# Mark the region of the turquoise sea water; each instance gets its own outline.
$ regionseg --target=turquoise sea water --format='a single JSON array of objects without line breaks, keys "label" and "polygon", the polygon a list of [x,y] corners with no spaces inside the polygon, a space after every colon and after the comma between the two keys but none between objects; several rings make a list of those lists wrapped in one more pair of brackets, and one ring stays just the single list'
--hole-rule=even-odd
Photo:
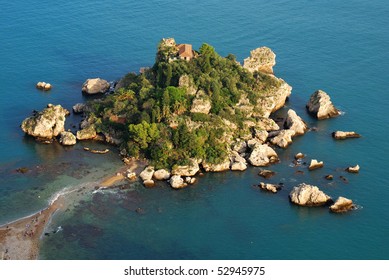
[{"label": "turquoise sea water", "polygon": [[[67,149],[57,145],[43,145],[25,137],[19,128],[21,121],[35,109],[40,110],[49,103],[60,104],[68,108],[83,100],[80,89],[85,79],[98,76],[112,81],[129,72],[153,64],[156,45],[162,37],[173,37],[179,42],[192,43],[196,49],[204,42],[211,44],[222,56],[233,52],[240,61],[249,55],[249,51],[260,46],[270,46],[277,55],[276,75],[286,80],[294,89],[286,109],[292,108],[318,131],[297,138],[289,149],[279,152],[282,162],[270,168],[278,173],[269,182],[284,182],[285,188],[275,195],[262,192],[252,186],[261,182],[257,168],[250,168],[244,173],[205,174],[196,185],[176,192],[165,185],[152,189],[146,189],[139,185],[125,186],[121,189],[93,193],[89,191],[75,193],[69,196],[69,210],[55,215],[50,227],[62,226],[63,231],[42,238],[41,259],[389,259],[389,216],[388,212],[389,178],[385,168],[389,150],[385,140],[389,136],[387,110],[388,104],[389,59],[387,53],[389,46],[389,7],[385,0],[317,1],[191,1],[78,1],[16,1],[0,3],[0,83],[2,87],[0,99],[0,225],[43,208],[56,193],[73,188],[92,189],[95,182],[121,166],[120,158],[113,153],[102,156],[87,154],[82,151],[83,146],[101,145],[94,143],[83,143]],[[290,205],[287,193],[299,182],[313,183],[335,198],[340,195],[353,199],[359,206],[358,210],[342,215],[332,215],[324,208],[302,208]],[[305,113],[305,103],[316,89],[323,89],[331,95],[333,102],[345,113],[341,117],[318,122]],[[325,162],[324,169],[301,175],[295,173],[299,168],[290,166],[294,155],[299,151]],[[335,130],[356,130],[363,138],[340,142],[332,140],[330,133]],[[42,80],[52,83],[54,87],[48,94],[35,90],[35,83]],[[362,167],[359,175],[346,174],[342,169],[356,163]],[[80,120],[72,115],[67,122],[69,129]],[[14,171],[22,166],[30,169],[26,175]],[[335,180],[331,182],[322,179],[328,173],[334,174]],[[347,185],[338,176],[348,177]]]}]

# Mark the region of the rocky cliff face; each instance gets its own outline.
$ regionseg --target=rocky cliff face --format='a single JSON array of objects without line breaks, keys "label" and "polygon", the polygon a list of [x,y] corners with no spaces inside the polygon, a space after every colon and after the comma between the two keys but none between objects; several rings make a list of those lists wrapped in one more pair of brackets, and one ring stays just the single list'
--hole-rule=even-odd
[{"label": "rocky cliff face", "polygon": [[266,47],[260,47],[250,52],[250,57],[244,59],[243,67],[249,71],[251,72],[258,71],[265,72],[263,73],[273,74],[273,67],[276,63],[275,60],[276,56],[275,54],[270,48]]},{"label": "rocky cliff face", "polygon": [[51,139],[57,136],[66,129],[64,128],[66,116],[69,115],[69,111],[65,109],[60,105],[55,105],[49,104],[45,109],[40,112],[35,112],[34,115],[24,120],[21,125],[21,129],[27,134],[37,138]]},{"label": "rocky cliff face", "polygon": [[334,117],[340,115],[340,111],[337,109],[335,107],[332,103],[330,99],[330,96],[325,92],[321,90],[318,90],[312,94],[309,101],[306,106],[309,112],[310,113],[318,119],[320,120],[329,118]]},{"label": "rocky cliff face", "polygon": [[284,106],[287,99],[290,95],[292,91],[292,87],[283,80],[279,78],[280,87],[276,87],[272,90],[268,92],[258,99],[257,104],[254,109],[253,117],[260,117],[269,118],[270,114],[278,110]]}]

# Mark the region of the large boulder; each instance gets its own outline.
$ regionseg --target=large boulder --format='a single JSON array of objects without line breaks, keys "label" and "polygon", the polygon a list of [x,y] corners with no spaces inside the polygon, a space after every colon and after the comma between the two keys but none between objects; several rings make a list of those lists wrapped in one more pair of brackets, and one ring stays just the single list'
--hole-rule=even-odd
[{"label": "large boulder", "polygon": [[285,124],[286,128],[291,129],[295,131],[295,135],[301,135],[305,133],[308,129],[308,127],[306,123],[301,119],[294,110],[290,109],[289,109],[287,113],[287,118],[286,116]]},{"label": "large boulder", "polygon": [[202,162],[202,166],[206,172],[220,172],[225,171],[230,169],[230,159],[228,158],[223,161],[223,162],[215,164],[204,161]]},{"label": "large boulder", "polygon": [[103,79],[99,78],[94,78],[92,79],[87,79],[84,83],[82,87],[82,92],[86,94],[91,95],[105,93],[109,90],[110,86],[109,82]]},{"label": "large boulder", "polygon": [[65,130],[65,124],[66,116],[69,115],[69,111],[65,109],[60,105],[56,105],[48,104],[46,108],[40,112],[36,112],[31,116],[27,118],[23,121],[21,125],[21,129],[27,134],[37,138],[50,139],[56,137]]},{"label": "large boulder", "polygon": [[246,152],[248,147],[246,141],[242,140],[239,140],[235,142],[232,146],[232,150],[237,152],[237,153],[241,154]]},{"label": "large boulder", "polygon": [[266,141],[269,134],[266,130],[262,129],[254,128],[254,137],[260,141],[260,143],[264,143]]},{"label": "large boulder", "polygon": [[336,131],[332,133],[333,138],[337,139],[338,140],[343,140],[349,138],[360,138],[361,136],[361,135],[353,131],[349,132],[349,131]]},{"label": "large boulder", "polygon": [[231,170],[234,171],[243,171],[247,169],[247,166],[246,159],[241,156],[238,152],[234,151],[232,151],[230,156],[231,164]]},{"label": "large boulder", "polygon": [[356,208],[352,200],[343,197],[339,197],[334,204],[330,206],[330,211],[336,213],[341,213],[346,212],[352,210]]},{"label": "large boulder", "polygon": [[61,144],[65,146],[75,145],[77,141],[76,138],[76,136],[71,132],[64,131],[62,132],[61,132],[59,141],[60,143]]},{"label": "large boulder", "polygon": [[288,130],[281,130],[275,137],[271,138],[270,142],[275,145],[276,145],[281,148],[285,148],[289,146],[292,142],[292,138],[295,134],[295,131],[291,129],[286,129]]},{"label": "large boulder", "polygon": [[330,99],[330,96],[325,92],[321,90],[318,90],[312,94],[309,101],[306,106],[308,110],[308,112],[320,120],[329,118],[334,117],[340,115],[340,111],[333,105]]},{"label": "large boulder", "polygon": [[94,125],[90,125],[78,131],[77,132],[76,134],[77,140],[89,140],[94,139],[97,137],[97,133],[95,129]]},{"label": "large boulder", "polygon": [[260,71],[265,73],[272,74],[273,74],[273,67],[276,63],[275,59],[276,57],[275,53],[269,48],[267,47],[260,47],[250,52],[250,57],[244,59],[243,68],[247,69],[250,72]]},{"label": "large boulder", "polygon": [[248,159],[249,163],[255,166],[266,166],[272,163],[276,163],[279,159],[277,154],[272,148],[265,144],[256,144],[253,149]]},{"label": "large boulder", "polygon": [[184,180],[180,175],[174,175],[170,178],[169,182],[172,188],[176,189],[180,189],[186,187],[187,185],[187,184]]},{"label": "large boulder", "polygon": [[293,188],[289,195],[291,202],[301,206],[321,206],[326,204],[330,202],[331,201],[331,197],[327,195],[323,192],[316,186],[309,185],[304,183],[301,184]]},{"label": "large boulder", "polygon": [[139,175],[140,178],[144,181],[148,181],[152,180],[154,172],[154,167],[152,166],[147,166]]},{"label": "large boulder", "polygon": [[167,180],[169,179],[171,175],[170,172],[165,169],[158,169],[160,170],[156,170],[153,175],[154,179],[162,181],[160,180]]},{"label": "large boulder", "polygon": [[191,177],[195,175],[200,169],[198,162],[194,159],[190,159],[190,161],[187,165],[177,166],[173,166],[172,171],[172,175],[187,176]]}]

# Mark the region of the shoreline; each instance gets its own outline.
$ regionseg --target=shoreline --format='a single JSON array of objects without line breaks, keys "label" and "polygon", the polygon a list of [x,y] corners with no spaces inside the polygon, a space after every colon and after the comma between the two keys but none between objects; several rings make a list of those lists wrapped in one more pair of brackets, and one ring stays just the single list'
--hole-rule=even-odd
[{"label": "shoreline", "polygon": [[[51,221],[53,215],[59,211],[64,211],[65,209],[64,197],[67,193],[58,193],[54,199],[50,201],[47,207],[37,212],[10,222],[2,225],[0,225],[0,260],[35,260],[39,258],[40,241]],[[126,179],[125,174],[126,170],[130,170],[138,175],[146,164],[144,161],[134,159],[123,165],[116,173],[117,174],[107,176],[99,181],[99,185],[101,189],[114,187],[117,183]]]}]

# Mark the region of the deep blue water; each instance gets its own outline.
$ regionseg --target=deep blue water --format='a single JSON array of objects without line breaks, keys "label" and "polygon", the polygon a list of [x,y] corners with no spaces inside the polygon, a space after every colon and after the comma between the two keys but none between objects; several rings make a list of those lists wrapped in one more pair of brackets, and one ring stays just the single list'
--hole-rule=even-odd
[{"label": "deep blue water", "polygon": [[[98,145],[93,143],[84,143],[68,149],[55,145],[42,145],[24,136],[19,127],[21,121],[35,109],[41,110],[48,103],[61,104],[68,108],[83,100],[80,89],[85,79],[98,76],[112,81],[129,72],[154,63],[156,45],[162,37],[173,37],[179,42],[192,43],[196,49],[204,42],[211,44],[222,56],[232,52],[241,61],[249,55],[249,51],[260,46],[269,46],[277,55],[276,75],[286,80],[294,89],[287,107],[292,108],[311,125],[319,129],[297,138],[288,150],[280,151],[282,162],[272,167],[277,173],[271,182],[284,182],[285,188],[276,195],[264,193],[251,186],[261,181],[256,167],[241,173],[206,174],[196,185],[177,192],[164,185],[150,190],[137,185],[120,190],[84,194],[82,198],[70,196],[69,211],[54,216],[52,227],[60,225],[65,229],[55,235],[43,238],[41,255],[42,259],[389,259],[389,214],[385,211],[388,207],[389,181],[385,166],[389,153],[385,140],[389,136],[387,110],[388,104],[389,59],[387,53],[389,46],[389,7],[385,0],[315,1],[192,1],[79,1],[16,1],[0,3],[0,83],[2,87],[0,98],[0,224],[21,217],[44,207],[53,195],[59,191],[93,182],[111,173],[120,166],[120,158],[113,153],[100,157],[82,153],[82,145]],[[334,198],[340,195],[353,199],[361,208],[345,215],[332,215],[324,208],[307,209],[293,206],[288,202],[288,193],[299,181],[317,185]],[[305,105],[310,95],[317,89],[323,89],[331,95],[333,102],[346,114],[337,118],[318,122],[305,113]],[[325,169],[301,175],[295,175],[296,168],[290,166],[293,156],[298,151],[325,162]],[[336,143],[330,136],[331,131],[338,130],[356,130],[364,137]],[[54,87],[48,94],[35,90],[35,83],[42,80],[52,83]],[[351,175],[342,172],[343,168],[359,163],[361,174]],[[27,167],[31,170],[25,175],[14,172],[18,167]],[[323,181],[323,176],[329,173],[336,175],[333,182]],[[66,123],[69,128],[80,120],[72,116]],[[348,185],[338,178],[342,175],[349,179]]]}]

